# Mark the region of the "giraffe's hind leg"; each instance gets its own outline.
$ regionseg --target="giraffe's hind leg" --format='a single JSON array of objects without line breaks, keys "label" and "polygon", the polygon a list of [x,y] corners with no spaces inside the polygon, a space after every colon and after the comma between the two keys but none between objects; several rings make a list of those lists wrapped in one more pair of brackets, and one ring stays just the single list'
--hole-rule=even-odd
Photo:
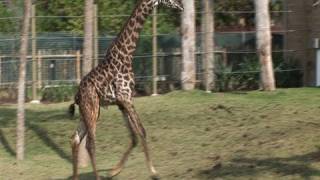
[{"label": "giraffe's hind leg", "polygon": [[133,105],[132,102],[128,101],[119,101],[120,105],[122,106],[124,110],[123,111],[127,114],[129,118],[128,118],[130,126],[133,127],[134,132],[141,140],[142,145],[148,167],[153,176],[153,177],[157,178],[157,172],[154,167],[150,157],[149,151],[146,139],[146,134],[145,130]]},{"label": "giraffe's hind leg", "polygon": [[95,175],[97,180],[100,179],[97,169],[96,164],[95,144],[96,134],[96,122],[98,118],[99,114],[99,105],[98,98],[93,98],[93,96],[91,100],[91,98],[85,103],[87,104],[80,105],[80,111],[83,118],[85,124],[87,128],[87,137],[86,148],[90,157],[93,169]]},{"label": "giraffe's hind leg", "polygon": [[95,175],[97,180],[101,178],[99,177],[96,165],[96,161],[95,146],[95,132],[92,132],[88,131],[88,133],[86,147],[90,157],[93,169]]},{"label": "giraffe's hind leg", "polygon": [[84,138],[87,132],[87,129],[83,121],[81,119],[79,125],[77,129],[73,135],[71,139],[72,154],[73,160],[73,178],[71,179],[75,180],[78,179],[78,160],[79,148],[80,144]]},{"label": "giraffe's hind leg", "polygon": [[112,168],[112,170],[110,174],[111,177],[115,176],[119,174],[123,168],[126,161],[127,161],[128,157],[130,154],[133,148],[137,146],[138,140],[136,131],[137,131],[134,126],[130,123],[130,116],[125,112],[123,107],[119,105],[119,108],[123,115],[123,117],[125,121],[127,127],[129,131],[130,137],[130,142],[129,146],[123,155],[120,161],[116,166]]}]

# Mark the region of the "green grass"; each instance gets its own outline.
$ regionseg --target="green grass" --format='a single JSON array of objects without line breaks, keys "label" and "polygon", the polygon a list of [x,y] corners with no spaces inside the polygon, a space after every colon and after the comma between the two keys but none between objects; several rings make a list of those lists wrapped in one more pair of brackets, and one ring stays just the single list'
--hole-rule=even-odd
[{"label": "green grass", "polygon": [[[135,104],[148,133],[148,139],[153,161],[163,180],[223,179],[320,179],[320,89],[314,88],[304,88],[302,89],[283,89],[270,93],[256,91],[245,93],[217,93],[209,94],[199,91],[185,92],[179,91],[156,97],[145,97],[136,99]],[[70,152],[69,139],[79,120],[71,120],[65,115],[69,102],[60,104],[40,105],[27,104],[26,157],[25,161],[17,163],[15,159],[15,131],[16,111],[15,106],[11,105],[0,106],[0,179],[69,179],[71,174]],[[103,111],[97,129],[97,161],[101,176],[106,177],[109,169],[119,160],[129,141],[125,127],[120,113],[114,105]],[[143,180],[148,179],[149,173],[146,167],[143,154],[140,147],[134,150],[121,174],[115,180]],[[93,179],[91,167],[80,169],[82,179]]]}]

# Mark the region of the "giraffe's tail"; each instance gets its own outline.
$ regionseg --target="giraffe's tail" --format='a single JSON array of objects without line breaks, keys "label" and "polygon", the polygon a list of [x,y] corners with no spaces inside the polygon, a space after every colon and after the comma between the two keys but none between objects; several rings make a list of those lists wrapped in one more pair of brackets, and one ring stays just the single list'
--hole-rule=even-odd
[{"label": "giraffe's tail", "polygon": [[69,106],[68,113],[70,117],[74,117],[75,113],[75,104],[77,103],[73,103]]}]

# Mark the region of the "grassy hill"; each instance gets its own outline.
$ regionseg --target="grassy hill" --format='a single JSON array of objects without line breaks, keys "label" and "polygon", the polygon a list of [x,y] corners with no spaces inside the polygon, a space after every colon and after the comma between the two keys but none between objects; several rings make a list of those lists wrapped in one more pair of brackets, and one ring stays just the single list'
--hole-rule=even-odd
[{"label": "grassy hill", "polygon": [[[320,89],[312,88],[282,90],[270,93],[256,91],[245,93],[218,93],[208,94],[200,91],[186,92],[179,91],[156,97],[145,97],[136,99],[135,104],[148,133],[148,139],[153,161],[162,178],[166,180],[185,180],[200,179],[204,180],[219,179],[320,179]],[[69,139],[79,120],[71,120],[65,115],[69,102],[60,104],[38,105],[27,104],[26,160],[20,163],[15,162],[15,132],[16,110],[14,105],[0,106],[0,179],[69,179],[71,174],[70,152]],[[127,146],[129,139],[120,113],[114,105],[107,110],[103,109],[97,128],[97,161],[101,176],[106,177],[109,169],[117,163]],[[125,168],[115,180],[143,180],[148,179],[149,173],[145,164],[143,154],[140,147],[132,153]],[[91,167],[81,169],[81,179],[93,179]]]}]

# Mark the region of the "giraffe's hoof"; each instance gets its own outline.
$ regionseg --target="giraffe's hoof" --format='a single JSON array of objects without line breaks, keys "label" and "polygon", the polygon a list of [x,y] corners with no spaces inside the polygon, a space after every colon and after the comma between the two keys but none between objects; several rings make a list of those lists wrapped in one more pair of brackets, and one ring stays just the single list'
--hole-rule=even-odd
[{"label": "giraffe's hoof", "polygon": [[109,175],[109,178],[111,178],[118,175],[121,171],[121,168],[116,168],[112,169]]},{"label": "giraffe's hoof", "polygon": [[161,179],[159,175],[157,174],[153,175],[151,177],[152,180],[160,180]]}]

